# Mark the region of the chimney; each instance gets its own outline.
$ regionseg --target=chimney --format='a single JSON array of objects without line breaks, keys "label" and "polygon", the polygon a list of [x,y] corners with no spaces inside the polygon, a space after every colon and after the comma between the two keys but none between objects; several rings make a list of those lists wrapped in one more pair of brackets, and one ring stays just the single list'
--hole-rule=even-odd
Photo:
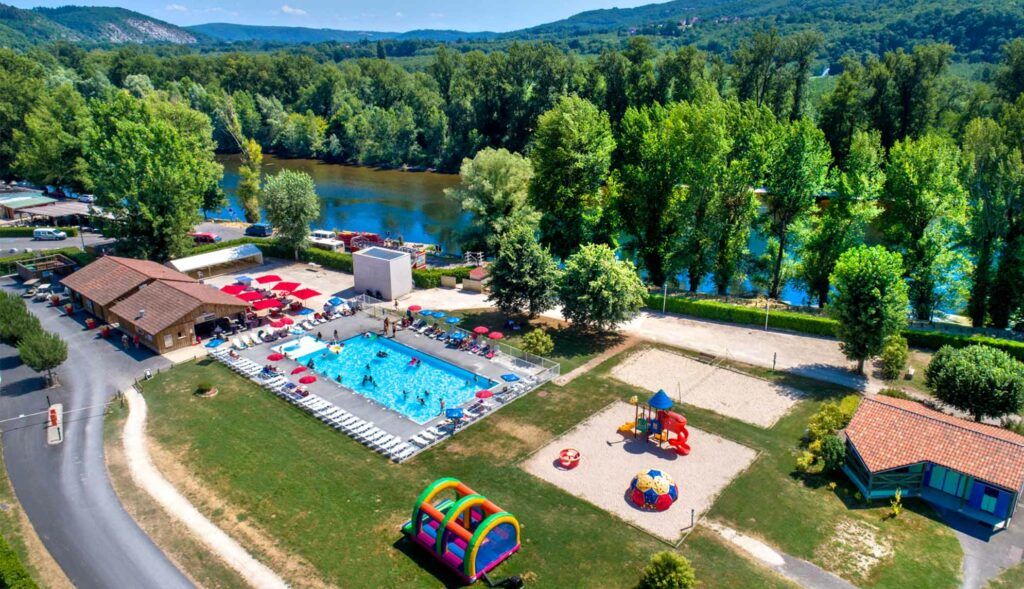
[{"label": "chimney", "polygon": [[142,319],[145,315],[145,309],[140,309],[138,313],[138,319]]}]

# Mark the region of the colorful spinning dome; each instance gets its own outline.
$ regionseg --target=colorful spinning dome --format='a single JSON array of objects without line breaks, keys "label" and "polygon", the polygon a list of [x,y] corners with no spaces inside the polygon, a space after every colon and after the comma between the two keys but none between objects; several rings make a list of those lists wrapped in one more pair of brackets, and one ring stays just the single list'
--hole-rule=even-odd
[{"label": "colorful spinning dome", "polygon": [[630,487],[630,499],[639,509],[658,511],[666,511],[678,498],[678,487],[668,474],[656,469],[650,469],[635,476],[632,480]]}]

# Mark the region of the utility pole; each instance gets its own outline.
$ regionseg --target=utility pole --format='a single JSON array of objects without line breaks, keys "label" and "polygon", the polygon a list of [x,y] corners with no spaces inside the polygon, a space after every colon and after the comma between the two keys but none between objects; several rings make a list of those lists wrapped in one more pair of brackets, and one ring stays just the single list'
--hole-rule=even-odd
[{"label": "utility pole", "polygon": [[666,313],[667,303],[667,279],[663,284],[663,317]]},{"label": "utility pole", "polygon": [[768,332],[769,317],[770,305],[771,299],[769,298],[767,299],[766,300],[766,310],[765,325],[764,330]]}]

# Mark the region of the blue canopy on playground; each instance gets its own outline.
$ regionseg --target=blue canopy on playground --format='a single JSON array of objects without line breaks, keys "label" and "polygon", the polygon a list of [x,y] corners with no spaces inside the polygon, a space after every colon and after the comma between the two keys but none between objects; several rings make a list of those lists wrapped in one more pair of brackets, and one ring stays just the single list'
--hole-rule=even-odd
[{"label": "blue canopy on playground", "polygon": [[671,409],[673,405],[673,402],[663,390],[660,390],[650,398],[647,405],[656,409],[664,410]]}]

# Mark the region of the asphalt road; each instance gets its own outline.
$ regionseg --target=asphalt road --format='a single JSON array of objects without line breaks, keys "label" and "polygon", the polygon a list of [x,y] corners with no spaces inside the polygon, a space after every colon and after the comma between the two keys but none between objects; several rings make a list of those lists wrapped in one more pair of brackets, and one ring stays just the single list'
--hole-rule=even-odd
[{"label": "asphalt road", "polygon": [[[48,447],[45,436],[45,414],[1,423],[4,455],[8,473],[19,500],[40,538],[74,585],[80,589],[141,588],[187,588],[193,586],[123,509],[107,478],[103,447],[103,403],[149,368],[154,370],[168,365],[165,359],[138,351],[124,352],[116,342],[98,339],[95,331],[85,331],[77,321],[64,317],[45,303],[29,303],[29,308],[39,316],[45,329],[59,334],[68,344],[68,359],[58,371],[61,387],[45,390],[42,377],[20,363],[15,350],[0,343],[0,420],[47,410],[47,400],[64,403],[64,443]],[[0,287],[9,287],[11,282],[0,282]]]},{"label": "asphalt road", "polygon": [[33,251],[41,251],[66,248],[72,247],[82,249],[83,237],[85,245],[91,245],[108,239],[97,233],[87,232],[78,237],[69,237],[65,240],[55,241],[41,241],[35,240],[30,237],[18,238],[4,237],[0,239],[0,256],[9,254],[12,249],[20,253],[29,249]]}]

